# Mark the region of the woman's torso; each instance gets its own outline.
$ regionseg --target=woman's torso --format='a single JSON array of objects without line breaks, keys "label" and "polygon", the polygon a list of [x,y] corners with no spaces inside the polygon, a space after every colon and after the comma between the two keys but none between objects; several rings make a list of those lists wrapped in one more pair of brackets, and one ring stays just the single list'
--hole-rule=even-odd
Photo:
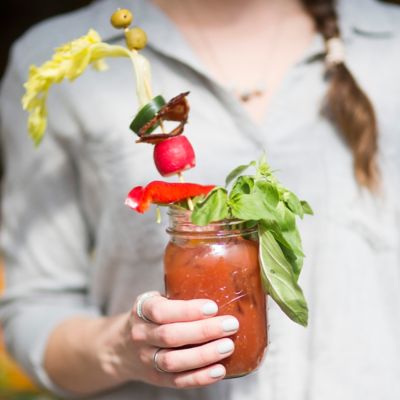
[{"label": "woman's torso", "polygon": [[[265,150],[270,163],[283,183],[311,203],[316,215],[300,222],[306,256],[301,282],[310,305],[310,326],[306,329],[293,325],[273,303],[270,309],[270,345],[264,364],[256,374],[239,380],[228,381],[203,390],[177,392],[136,384],[97,398],[106,399],[216,399],[305,399],[394,399],[400,396],[399,374],[400,337],[400,212],[397,200],[400,193],[400,130],[397,120],[400,86],[396,73],[400,66],[399,38],[394,26],[384,23],[388,11],[375,5],[377,11],[365,10],[365,16],[343,12],[344,35],[348,64],[375,104],[380,124],[380,151],[384,194],[376,198],[358,188],[354,180],[350,153],[329,122],[320,115],[319,110],[326,89],[321,58],[324,49],[322,39],[317,36],[300,62],[291,68],[271,102],[268,113],[259,127],[252,123],[238,101],[228,92],[211,80],[172,25],[155,9],[141,1],[130,6],[137,10],[137,23],[149,33],[150,44],[145,53],[152,63],[155,92],[170,98],[183,91],[190,90],[191,113],[186,132],[196,151],[197,167],[184,175],[187,181],[222,184],[225,176],[232,168],[256,158]],[[65,141],[79,172],[82,205],[95,245],[95,253],[89,272],[91,301],[107,315],[127,311],[139,293],[152,289],[163,289],[162,254],[168,238],[165,232],[165,217],[161,226],[156,224],[154,211],[138,216],[122,205],[130,188],[159,178],[152,161],[151,146],[136,143],[128,127],[136,108],[133,72],[127,60],[110,60],[110,71],[100,75],[91,71],[71,85],[63,85],[55,90],[52,100],[59,105],[50,106],[50,130]],[[105,18],[98,28],[106,41],[115,34],[104,26],[118,1],[98,2],[81,22],[83,31],[91,25],[90,15]],[[65,40],[76,35],[76,27],[66,30]],[[381,19],[373,19],[379,10]],[[63,24],[68,25],[69,17],[65,17]]]}]

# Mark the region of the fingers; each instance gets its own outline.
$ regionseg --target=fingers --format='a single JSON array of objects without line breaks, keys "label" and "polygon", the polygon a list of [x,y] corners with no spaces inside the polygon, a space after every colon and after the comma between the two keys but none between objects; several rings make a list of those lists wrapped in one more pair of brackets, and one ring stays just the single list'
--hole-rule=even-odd
[{"label": "fingers", "polygon": [[239,329],[239,323],[236,318],[229,316],[220,316],[202,320],[190,322],[174,323],[156,326],[146,332],[146,342],[156,347],[167,348],[175,348],[190,345],[209,342],[209,341],[213,340],[234,334]]},{"label": "fingers", "polygon": [[232,340],[226,337],[238,332],[239,324],[238,320],[231,316],[215,316],[218,312],[218,307],[216,303],[208,299],[185,300],[170,300],[154,292],[139,296],[132,311],[129,322],[132,344],[143,368],[139,379],[155,385],[177,388],[193,388],[208,385],[224,378],[226,371],[224,366],[218,363],[223,359],[230,356],[234,350],[234,344]]},{"label": "fingers", "polygon": [[196,388],[212,384],[224,378],[226,371],[223,365],[218,364],[216,365],[210,366],[202,369],[178,374],[159,374],[163,376],[161,384],[164,386],[180,389]]},{"label": "fingers", "polygon": [[234,350],[234,344],[232,340],[227,338],[224,338],[204,345],[191,348],[175,350],[162,350],[158,352],[156,362],[158,368],[165,372],[174,373],[197,369],[213,364],[231,355]]},{"label": "fingers", "polygon": [[144,316],[156,324],[166,324],[174,322],[180,322],[193,321],[206,318],[215,315],[218,311],[218,307],[216,303],[210,300],[203,299],[187,300],[170,300],[161,296],[154,296],[146,299],[141,305],[141,309]]},{"label": "fingers", "polygon": [[224,366],[216,362],[231,355],[234,349],[234,345],[231,339],[221,339],[221,340],[191,349],[169,350],[164,350],[158,351],[158,356],[156,360],[157,365],[153,369],[153,373],[149,382],[158,386],[165,386],[179,389],[200,387],[212,384],[224,378],[226,374],[226,370]]}]

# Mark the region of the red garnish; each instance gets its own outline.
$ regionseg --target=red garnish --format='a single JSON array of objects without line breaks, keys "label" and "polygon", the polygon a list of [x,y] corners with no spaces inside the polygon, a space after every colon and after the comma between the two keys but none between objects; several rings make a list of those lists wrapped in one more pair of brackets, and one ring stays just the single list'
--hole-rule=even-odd
[{"label": "red garnish", "polygon": [[192,146],[186,136],[182,135],[173,137],[156,144],[154,147],[153,157],[157,169],[162,176],[168,176],[179,173],[183,171],[194,167],[196,162],[195,159],[195,154]]},{"label": "red garnish", "polygon": [[[148,143],[155,144],[172,137],[177,136],[183,133],[184,126],[187,122],[190,107],[186,97],[190,92],[184,92],[173,98],[158,111],[156,115],[148,122],[142,126],[138,133],[140,137],[137,141],[137,143]],[[179,122],[178,126],[168,133],[148,134],[149,129],[159,125],[163,121],[175,121]]]},{"label": "red garnish", "polygon": [[127,206],[140,213],[144,213],[149,208],[152,203],[157,204],[169,204],[181,201],[195,196],[206,195],[216,186],[212,185],[202,185],[191,183],[172,183],[160,181],[154,181],[149,183],[146,187],[139,186],[132,189],[126,198],[125,203]]}]

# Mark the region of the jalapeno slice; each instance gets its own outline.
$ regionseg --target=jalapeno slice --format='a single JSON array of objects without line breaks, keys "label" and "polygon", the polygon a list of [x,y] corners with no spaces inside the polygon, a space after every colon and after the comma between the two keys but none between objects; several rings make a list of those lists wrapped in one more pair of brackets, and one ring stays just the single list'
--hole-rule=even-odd
[{"label": "jalapeno slice", "polygon": [[[141,128],[151,120],[155,117],[158,112],[166,103],[165,99],[161,95],[157,95],[159,96],[154,97],[151,101],[141,108],[133,120],[130,125],[130,129],[137,134],[138,134]],[[155,130],[159,125],[159,123],[150,127],[144,134],[149,134]]]}]

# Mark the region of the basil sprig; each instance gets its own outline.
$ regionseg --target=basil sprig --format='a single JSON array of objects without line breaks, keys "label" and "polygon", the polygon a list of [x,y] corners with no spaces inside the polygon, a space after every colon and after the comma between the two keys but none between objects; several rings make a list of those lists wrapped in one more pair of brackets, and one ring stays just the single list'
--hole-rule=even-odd
[{"label": "basil sprig", "polygon": [[[258,224],[259,250],[262,282],[264,289],[274,300],[285,314],[296,323],[306,326],[308,322],[308,312],[307,303],[298,282],[298,278],[302,268],[304,256],[300,235],[296,225],[296,216],[302,218],[306,214],[313,214],[311,207],[306,201],[301,200],[292,192],[285,188],[276,180],[264,156],[258,162],[253,161],[246,165],[242,165],[234,169],[226,178],[226,187],[217,187],[204,198],[196,199],[191,219],[194,224],[204,226],[210,223],[229,218],[234,218],[247,222],[252,222]],[[250,167],[255,169],[254,175],[244,175]]]}]

